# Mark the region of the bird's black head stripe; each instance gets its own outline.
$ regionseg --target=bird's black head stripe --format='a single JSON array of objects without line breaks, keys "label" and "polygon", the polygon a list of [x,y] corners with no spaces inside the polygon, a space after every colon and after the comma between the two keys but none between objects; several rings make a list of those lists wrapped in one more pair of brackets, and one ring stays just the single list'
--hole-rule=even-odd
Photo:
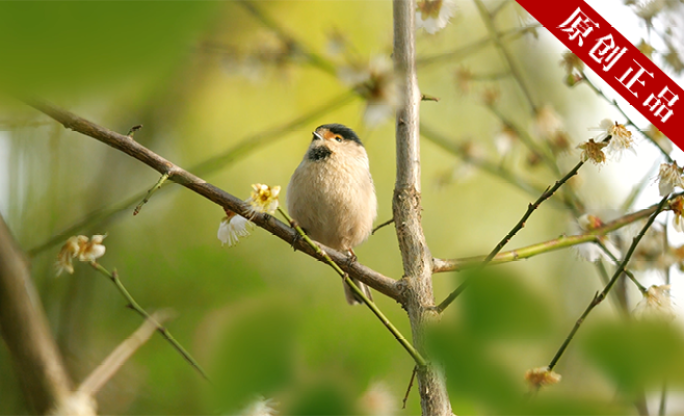
[{"label": "bird's black head stripe", "polygon": [[327,124],[319,126],[316,130],[323,128],[327,129],[333,133],[342,136],[346,140],[354,141],[360,145],[362,144],[359,138],[353,130],[341,124],[334,123],[332,124]]}]

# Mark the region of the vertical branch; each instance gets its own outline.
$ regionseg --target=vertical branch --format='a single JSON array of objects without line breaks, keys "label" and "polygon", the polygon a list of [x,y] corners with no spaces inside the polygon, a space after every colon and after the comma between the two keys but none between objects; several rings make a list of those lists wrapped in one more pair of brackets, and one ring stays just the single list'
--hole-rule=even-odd
[{"label": "vertical branch", "polygon": [[[404,275],[404,303],[409,315],[414,345],[420,353],[424,354],[424,345],[423,334],[426,321],[436,314],[432,311],[434,302],[431,278],[432,274],[432,258],[424,237],[421,222],[420,151],[419,140],[419,108],[421,97],[418,86],[415,62],[415,21],[416,5],[415,0],[393,0],[394,28],[394,48],[393,53],[395,70],[400,81],[399,89],[400,101],[396,117],[396,144],[397,172],[393,203],[393,210],[396,231],[402,256]],[[438,369],[429,365],[418,369],[417,375],[423,415],[452,415],[444,380]]]},{"label": "vertical branch", "polygon": [[7,345],[30,407],[38,414],[44,414],[67,398],[70,393],[70,382],[54,340],[51,334],[37,293],[31,280],[26,260],[16,245],[4,221],[0,215],[0,328],[4,340]]}]

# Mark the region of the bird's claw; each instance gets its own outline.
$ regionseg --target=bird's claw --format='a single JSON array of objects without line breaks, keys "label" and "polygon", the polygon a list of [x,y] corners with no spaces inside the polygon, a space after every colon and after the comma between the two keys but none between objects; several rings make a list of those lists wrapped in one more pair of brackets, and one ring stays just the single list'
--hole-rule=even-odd
[{"label": "bird's claw", "polygon": [[298,229],[298,224],[295,219],[291,219],[290,222],[290,227],[295,231],[293,239],[291,243],[291,246],[295,252],[297,250],[297,246],[302,239],[303,238],[302,236],[297,229]]},{"label": "bird's claw", "polygon": [[346,264],[347,268],[351,268],[352,264],[356,262],[357,261],[357,257],[355,253],[351,249],[348,251],[348,255],[345,261],[345,266]]}]

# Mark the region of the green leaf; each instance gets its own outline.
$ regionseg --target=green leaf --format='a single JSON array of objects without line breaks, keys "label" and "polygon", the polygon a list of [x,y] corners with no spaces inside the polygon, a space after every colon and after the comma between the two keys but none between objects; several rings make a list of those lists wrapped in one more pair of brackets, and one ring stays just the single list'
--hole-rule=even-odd
[{"label": "green leaf", "polygon": [[65,1],[31,2],[0,2],[0,51],[3,63],[0,67],[0,86],[16,88],[30,88],[37,89],[58,86],[69,89],[110,83],[143,73],[148,76],[157,76],[189,51],[193,43],[192,38],[215,6],[208,2],[137,2]]},{"label": "green leaf", "polygon": [[228,312],[231,316],[230,321],[223,331],[222,338],[216,349],[217,362],[212,371],[217,388],[216,403],[219,408],[234,411],[244,407],[257,397],[270,398],[290,384],[293,376],[294,349],[296,332],[296,319],[291,310],[284,305],[266,301],[256,304],[239,305]]},{"label": "green leaf", "polygon": [[551,331],[552,321],[549,315],[550,307],[543,301],[541,296],[534,293],[522,283],[520,278],[510,274],[505,274],[498,271],[485,270],[475,275],[475,281],[456,301],[461,307],[463,320],[465,328],[475,336],[488,339],[526,339],[543,335]]},{"label": "green leaf", "polygon": [[645,387],[654,386],[661,386],[665,379],[671,384],[679,384],[684,383],[684,338],[678,329],[663,322],[621,322],[600,324],[590,329],[583,338],[583,349],[590,359],[594,361],[621,388],[629,393],[634,393]]}]

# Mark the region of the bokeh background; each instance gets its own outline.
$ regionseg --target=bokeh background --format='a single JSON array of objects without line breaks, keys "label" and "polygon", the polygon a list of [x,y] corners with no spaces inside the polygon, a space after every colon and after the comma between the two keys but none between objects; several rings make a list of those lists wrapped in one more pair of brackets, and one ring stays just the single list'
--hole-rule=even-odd
[{"label": "bokeh background", "polygon": [[[163,187],[135,218],[130,205],[159,178],[150,168],[92,139],[70,132],[9,95],[0,101],[0,211],[22,247],[31,255],[32,275],[72,378],[81,381],[105,356],[140,325],[141,319],[127,308],[112,284],[85,264],[77,264],[75,274],[55,277],[53,264],[60,245],[72,234],[106,234],[107,254],[99,261],[110,270],[116,268],[129,291],[145,309],[173,308],[177,316],[167,327],[208,371],[214,383],[208,384],[160,336],[152,336],[97,397],[102,414],[236,414],[259,397],[268,398],[281,414],[418,414],[421,408],[414,388],[403,411],[400,406],[414,366],[409,356],[367,309],[345,304],[340,280],[332,271],[258,228],[234,248],[222,247],[215,235],[224,212],[219,207],[174,184]],[[144,125],[134,138],[152,150],[238,197],[248,198],[252,182],[284,187],[298,164],[317,125],[338,121],[354,128],[365,143],[379,200],[378,224],[390,218],[395,168],[392,119],[370,126],[363,122],[366,103],[335,72],[392,53],[392,4],[388,1],[280,1],[253,3],[258,15],[236,2],[0,2],[0,81],[5,91],[38,95],[112,130],[125,133],[134,125]],[[663,381],[668,381],[673,412],[684,375],[681,333],[673,330],[623,327],[612,299],[597,307],[557,367],[563,382],[529,397],[524,371],[547,364],[594,293],[603,287],[594,267],[569,249],[498,267],[454,304],[435,336],[435,352],[445,363],[455,413],[636,413],[633,403],[645,397],[655,410]],[[487,42],[488,33],[471,1],[457,1],[458,10],[450,25],[436,35],[418,34],[419,70],[421,91],[440,100],[421,104],[421,118],[427,127],[456,144],[464,144],[542,189],[558,178],[541,164],[530,164],[519,142],[503,157],[494,144],[503,124],[482,103],[486,91],[500,91],[498,109],[527,129],[536,121],[497,49]],[[422,143],[424,230],[433,255],[445,258],[485,255],[517,221],[535,196],[516,188],[499,177],[478,170],[426,138]],[[571,146],[557,158],[562,172],[578,161],[576,145],[596,134],[588,131],[606,117],[618,120],[617,112],[584,86],[564,86],[560,44],[542,30],[507,37],[507,43],[538,106],[551,105],[563,120]],[[658,201],[653,169],[661,161],[655,148],[637,135],[636,151],[599,168],[587,165],[572,184],[589,211],[613,219],[636,184],[648,178],[633,210]],[[508,248],[515,248],[578,231],[575,220],[566,209],[550,203],[542,206]],[[380,230],[355,251],[361,262],[393,278],[402,277],[401,260],[392,226]],[[0,414],[28,413],[5,345],[0,346]],[[514,2],[505,2],[495,20],[500,32],[534,24]],[[613,11],[607,18],[630,25],[635,44],[643,33],[631,9],[616,1],[592,2]],[[377,294],[377,304],[405,335],[411,333],[405,313],[396,303]],[[441,301],[464,277],[448,272],[434,276],[435,294]],[[282,38],[284,33],[329,64],[332,72],[313,64]],[[455,74],[465,69],[482,77],[463,84]],[[662,273],[639,274],[644,283],[662,283]],[[628,287],[630,309],[640,300],[639,292]],[[485,1],[492,11],[504,2]],[[88,218],[84,228],[68,228]]]}]

